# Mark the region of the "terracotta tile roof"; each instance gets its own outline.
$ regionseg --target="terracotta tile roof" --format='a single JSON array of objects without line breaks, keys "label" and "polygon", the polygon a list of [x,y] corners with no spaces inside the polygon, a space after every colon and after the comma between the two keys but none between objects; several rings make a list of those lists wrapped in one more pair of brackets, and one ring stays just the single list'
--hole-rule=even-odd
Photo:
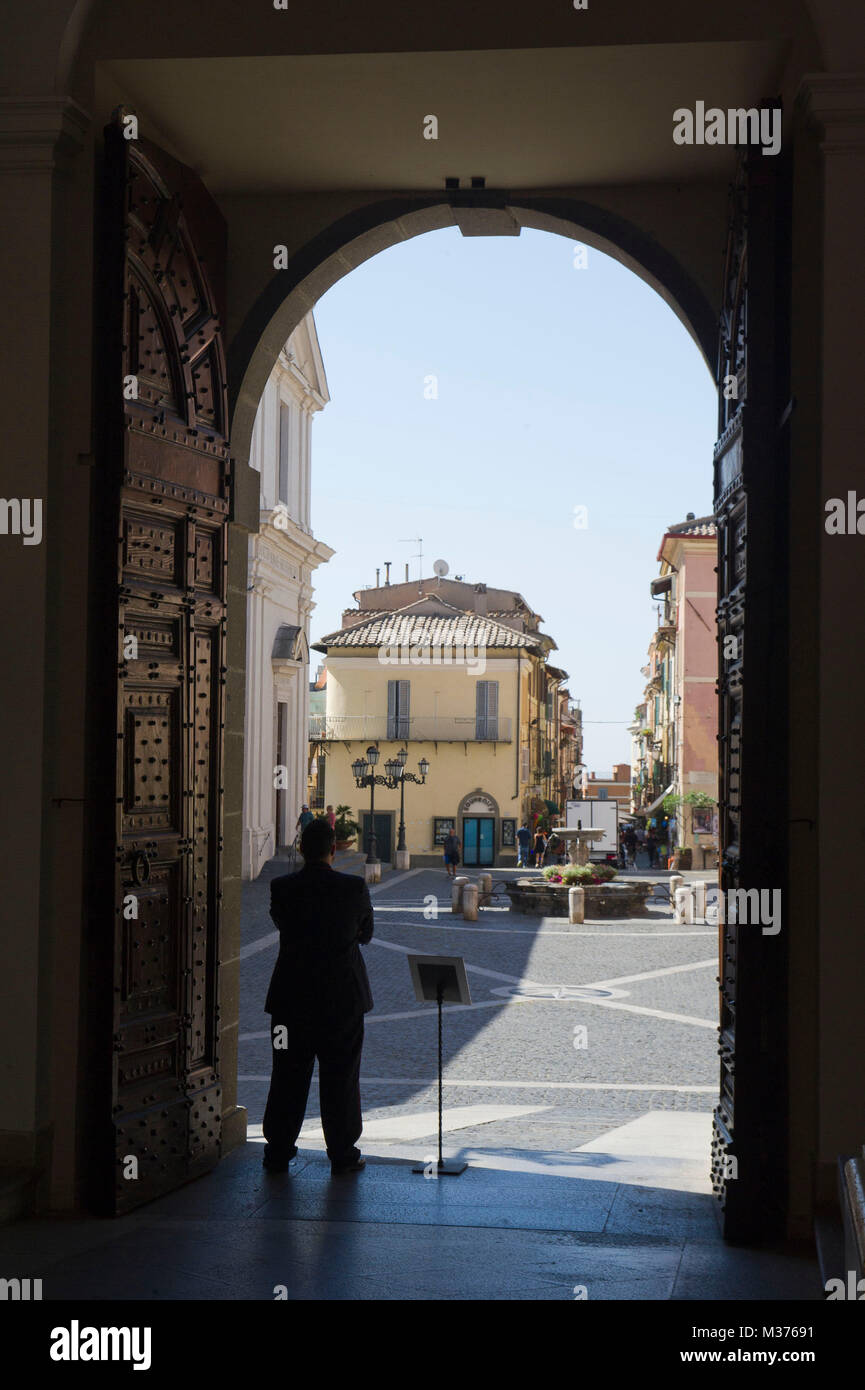
[{"label": "terracotta tile roof", "polygon": [[714,516],[708,516],[684,521],[667,527],[666,534],[672,536],[695,536],[712,537],[716,535],[717,529]]},{"label": "terracotta tile roof", "polygon": [[463,612],[439,600],[437,613],[419,613],[412,610],[420,607],[429,608],[429,597],[398,610],[386,612],[362,613],[358,622],[322,637],[315,645],[316,650],[351,647],[376,647],[394,645],[468,646],[495,649],[534,649],[538,643],[536,634],[524,634],[483,615]]},{"label": "terracotta tile roof", "polygon": [[707,517],[687,519],[683,522],[668,526],[661,541],[657,556],[659,563],[664,557],[664,548],[668,539],[688,537],[709,539],[717,536],[717,528],[714,516],[705,516]]}]

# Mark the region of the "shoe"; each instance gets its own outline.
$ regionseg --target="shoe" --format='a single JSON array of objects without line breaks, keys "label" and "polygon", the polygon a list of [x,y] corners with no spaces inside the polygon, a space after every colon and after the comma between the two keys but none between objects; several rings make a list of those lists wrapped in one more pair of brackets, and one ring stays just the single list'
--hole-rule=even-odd
[{"label": "shoe", "polygon": [[356,1159],[345,1165],[331,1165],[331,1176],[340,1176],[357,1173],[363,1170],[366,1165],[365,1159],[359,1154]]},{"label": "shoe", "polygon": [[265,1170],[272,1172],[289,1172],[290,1163],[297,1153],[297,1149],[290,1155],[281,1154],[273,1151],[271,1145],[265,1145],[262,1163]]}]

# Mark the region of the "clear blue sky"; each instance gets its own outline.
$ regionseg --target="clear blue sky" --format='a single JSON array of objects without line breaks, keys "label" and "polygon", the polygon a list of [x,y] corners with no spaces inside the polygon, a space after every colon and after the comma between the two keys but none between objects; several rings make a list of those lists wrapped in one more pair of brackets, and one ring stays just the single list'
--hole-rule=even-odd
[{"label": "clear blue sky", "polygon": [[[456,227],[414,238],[371,259],[333,286],[314,309],[332,402],[315,418],[312,436],[312,524],[316,535],[337,550],[333,560],[316,571],[312,640],[337,627],[355,589],[375,582],[375,567],[392,560],[391,578],[418,577],[417,546],[404,538],[422,537],[425,575],[438,557],[468,581],[515,588],[544,619],[543,628],[559,645],[551,659],[569,672],[569,690],[583,707],[586,765],[601,776],[629,756],[628,724],[645,682],[640,674],[656,615],[648,590],[666,525],[711,512],[715,395],[708,368],[685,328],[655,292],[627,269],[590,247],[586,269],[574,268],[574,243],[554,234],[524,230],[519,238],[463,238]],[[573,527],[576,506],[588,508],[588,529]],[[437,376],[438,399],[424,399],[424,381]]]}]

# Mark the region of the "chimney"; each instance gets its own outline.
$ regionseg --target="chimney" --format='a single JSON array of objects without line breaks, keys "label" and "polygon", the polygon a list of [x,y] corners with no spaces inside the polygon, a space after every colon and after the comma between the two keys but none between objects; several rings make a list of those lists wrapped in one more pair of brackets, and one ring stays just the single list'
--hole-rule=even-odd
[{"label": "chimney", "polygon": [[385,570],[385,586],[390,586],[390,581],[389,575],[390,567],[392,562],[384,562]]},{"label": "chimney", "polygon": [[378,566],[376,569],[376,588],[380,587],[380,569]]},{"label": "chimney", "polygon": [[405,567],[405,582],[409,582],[409,564],[410,563],[406,562]]}]

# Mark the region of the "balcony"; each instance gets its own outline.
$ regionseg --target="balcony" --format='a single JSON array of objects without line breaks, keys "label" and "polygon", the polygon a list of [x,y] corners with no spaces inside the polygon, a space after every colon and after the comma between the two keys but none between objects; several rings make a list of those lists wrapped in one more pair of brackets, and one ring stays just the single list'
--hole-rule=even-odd
[{"label": "balcony", "polygon": [[511,719],[500,717],[479,721],[474,715],[462,716],[436,716],[389,720],[386,716],[332,715],[310,715],[309,739],[320,742],[334,741],[387,742],[479,742],[508,743],[512,742]]}]

